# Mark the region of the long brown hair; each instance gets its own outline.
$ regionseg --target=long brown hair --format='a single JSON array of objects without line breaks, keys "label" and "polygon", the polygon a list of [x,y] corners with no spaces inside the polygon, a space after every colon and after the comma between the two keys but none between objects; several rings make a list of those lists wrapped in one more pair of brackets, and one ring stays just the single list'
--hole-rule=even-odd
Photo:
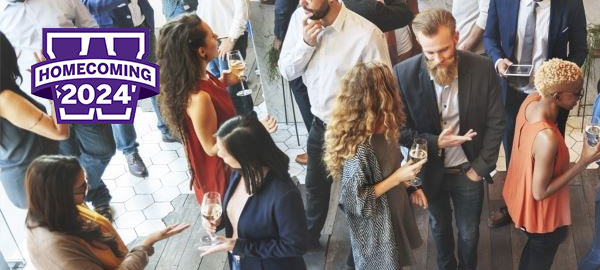
[{"label": "long brown hair", "polygon": [[53,232],[65,233],[82,239],[94,246],[100,243],[108,246],[117,257],[122,258],[126,256],[119,249],[115,236],[102,233],[98,225],[90,221],[82,221],[75,203],[73,194],[77,176],[84,171],[78,160],[73,156],[43,155],[33,160],[26,171],[25,182],[28,202],[27,225],[29,229],[37,227],[44,227]]},{"label": "long brown hair", "polygon": [[184,135],[187,125],[184,119],[190,96],[196,92],[196,88],[201,78],[201,74],[205,73],[207,63],[198,53],[198,48],[206,45],[207,33],[201,29],[202,20],[196,14],[187,14],[167,23],[160,31],[158,42],[157,51],[158,64],[160,67],[160,92],[158,99],[162,116],[166,124],[173,134],[182,139],[185,145],[187,139]]},{"label": "long brown hair", "polygon": [[383,126],[385,139],[390,142],[398,142],[400,130],[405,125],[405,116],[403,112],[403,105],[393,76],[388,66],[378,62],[371,63],[360,63],[355,66],[342,78],[336,98],[332,115],[325,134],[325,145],[324,160],[330,175],[337,179],[340,175],[343,163],[355,154],[358,146],[369,139]]}]

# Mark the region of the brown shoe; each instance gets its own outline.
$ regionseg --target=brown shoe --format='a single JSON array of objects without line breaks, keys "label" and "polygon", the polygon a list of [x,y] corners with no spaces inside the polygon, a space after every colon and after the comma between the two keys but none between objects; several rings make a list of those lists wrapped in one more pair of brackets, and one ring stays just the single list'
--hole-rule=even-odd
[{"label": "brown shoe", "polygon": [[308,161],[308,157],[306,152],[301,154],[300,154],[296,156],[295,161],[300,164],[302,165],[306,165]]},{"label": "brown shoe", "polygon": [[489,217],[488,220],[488,226],[491,228],[496,228],[501,227],[507,225],[511,223],[511,218],[507,210],[506,206],[504,206],[500,208],[491,212]]}]

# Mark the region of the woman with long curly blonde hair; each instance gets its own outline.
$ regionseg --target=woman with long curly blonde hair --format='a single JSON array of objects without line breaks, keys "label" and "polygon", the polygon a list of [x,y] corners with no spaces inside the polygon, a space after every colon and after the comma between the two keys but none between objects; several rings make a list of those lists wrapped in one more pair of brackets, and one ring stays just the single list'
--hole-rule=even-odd
[{"label": "woman with long curly blonde hair", "polygon": [[[411,250],[422,243],[406,190],[406,181],[414,179],[426,160],[401,166],[402,156],[398,143],[400,131],[405,121],[402,104],[389,67],[381,63],[374,63],[358,64],[343,77],[336,99],[332,116],[325,135],[325,148],[324,161],[333,178],[340,181],[340,205],[347,216],[351,237],[352,251],[356,269],[396,269],[415,263]],[[413,194],[423,201],[427,200],[420,189]]]}]

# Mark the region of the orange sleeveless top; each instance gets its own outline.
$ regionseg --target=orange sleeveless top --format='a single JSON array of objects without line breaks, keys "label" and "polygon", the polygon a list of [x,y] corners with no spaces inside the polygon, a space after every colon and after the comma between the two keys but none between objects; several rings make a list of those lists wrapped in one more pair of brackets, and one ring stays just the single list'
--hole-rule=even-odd
[{"label": "orange sleeveless top", "polygon": [[534,199],[532,191],[532,180],[534,168],[533,145],[537,134],[542,130],[549,129],[561,138],[559,142],[553,170],[553,177],[562,174],[569,168],[569,152],[562,136],[555,123],[543,121],[531,123],[526,120],[525,113],[527,106],[533,102],[541,99],[540,94],[534,93],[526,98],[521,106],[517,116],[511,158],[503,190],[503,194],[508,210],[516,228],[522,228],[531,233],[547,233],[552,232],[559,227],[571,224],[569,189],[567,184],[551,196],[539,201]]}]

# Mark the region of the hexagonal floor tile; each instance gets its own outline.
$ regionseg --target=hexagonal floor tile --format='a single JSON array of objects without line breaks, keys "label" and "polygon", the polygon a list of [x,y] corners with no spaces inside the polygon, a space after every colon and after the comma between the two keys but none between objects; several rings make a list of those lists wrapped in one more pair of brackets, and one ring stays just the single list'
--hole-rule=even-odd
[{"label": "hexagonal floor tile", "polygon": [[140,211],[128,211],[115,220],[115,224],[119,229],[126,228],[133,228],[145,221],[146,219],[142,212]]},{"label": "hexagonal floor tile", "polygon": [[176,186],[189,179],[188,173],[184,172],[170,172],[162,177],[161,178],[161,182],[162,182],[164,186]]},{"label": "hexagonal floor tile", "polygon": [[152,156],[151,159],[153,164],[168,164],[178,158],[176,151],[163,151],[158,155]]},{"label": "hexagonal floor tile", "polygon": [[180,194],[194,194],[194,191],[189,188],[189,182],[185,181],[187,182],[183,182],[177,186],[180,192]]},{"label": "hexagonal floor tile", "polygon": [[128,173],[127,173],[123,175],[122,175],[115,180],[114,179],[115,184],[119,187],[131,187],[140,182],[144,180],[144,178],[137,177],[132,175]]},{"label": "hexagonal floor tile", "polygon": [[183,147],[176,150],[176,151],[179,157],[184,157],[184,158],[186,157],[186,153],[184,148]]},{"label": "hexagonal floor tile", "polygon": [[102,180],[109,190],[115,189],[118,186],[116,185],[114,180],[102,179],[104,180]]},{"label": "hexagonal floor tile", "polygon": [[136,239],[137,239],[137,235],[134,229],[132,228],[117,228],[116,230],[120,237],[126,245],[130,244],[131,243]]},{"label": "hexagonal floor tile", "polygon": [[146,143],[155,143],[157,144],[161,142],[162,140],[162,138],[160,132],[156,131],[152,131],[152,132],[145,134],[142,138],[143,142]]},{"label": "hexagonal floor tile", "polygon": [[168,166],[166,165],[152,165],[148,167],[149,177],[155,178],[159,178],[163,176],[169,172],[170,170]]},{"label": "hexagonal floor tile", "polygon": [[135,195],[133,188],[129,187],[117,187],[114,189],[110,189],[110,193],[112,197],[112,202],[122,203],[126,201]]},{"label": "hexagonal floor tile", "polygon": [[143,212],[147,219],[161,219],[165,217],[174,210],[173,206],[168,202],[163,202],[159,203],[155,203],[150,206],[144,210],[143,211]]},{"label": "hexagonal floor tile", "polygon": [[114,212],[114,217],[115,219],[119,217],[126,212],[126,211],[125,207],[123,203],[117,203],[111,202],[111,207],[113,208]]},{"label": "hexagonal floor tile", "polygon": [[162,184],[160,180],[156,179],[150,179],[142,181],[141,181],[133,186],[134,190],[136,194],[151,194],[155,192],[161,188]]},{"label": "hexagonal floor tile", "polygon": [[171,171],[175,171],[184,172],[189,170],[189,167],[187,159],[184,157],[179,157],[168,165]]},{"label": "hexagonal floor tile", "polygon": [[127,172],[126,171],[125,166],[121,165],[119,165],[109,164],[106,168],[102,176],[102,179],[115,179],[122,175]]},{"label": "hexagonal floor tile", "polygon": [[276,142],[284,142],[292,135],[286,130],[279,130],[272,134],[271,135],[272,139]]},{"label": "hexagonal floor tile", "polygon": [[161,149],[157,143],[143,143],[138,147],[138,151],[141,157],[151,157],[155,155],[160,154],[162,150]]},{"label": "hexagonal floor tile", "polygon": [[128,211],[133,211],[142,210],[146,208],[150,205],[154,203],[153,197],[150,195],[135,195],[134,197],[125,202],[125,206]]},{"label": "hexagonal floor tile", "polygon": [[177,187],[170,186],[168,187],[163,187],[157,191],[152,194],[153,197],[155,202],[169,202],[171,201],[181,194],[181,190]]},{"label": "hexagonal floor tile", "polygon": [[165,151],[166,150],[177,150],[181,148],[182,148],[182,144],[181,144],[177,142],[168,143],[164,142],[160,142],[159,145],[161,150]]},{"label": "hexagonal floor tile", "polygon": [[137,235],[143,237],[160,230],[165,228],[166,227],[162,220],[156,219],[151,219],[145,221],[139,225],[135,227],[135,232],[136,230]]},{"label": "hexagonal floor tile", "polygon": [[[294,135],[290,136],[285,142],[285,143],[288,147],[289,148],[294,149],[303,148],[304,146],[302,142],[307,140],[301,136],[298,137],[298,138]],[[298,144],[298,139],[300,139],[300,144]]]}]

